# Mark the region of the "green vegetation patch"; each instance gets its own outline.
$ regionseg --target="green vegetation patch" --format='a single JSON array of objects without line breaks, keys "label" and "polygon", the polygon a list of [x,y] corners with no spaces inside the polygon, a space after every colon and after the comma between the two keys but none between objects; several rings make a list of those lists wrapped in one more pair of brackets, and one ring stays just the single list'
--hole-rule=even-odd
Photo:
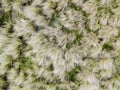
[{"label": "green vegetation patch", "polygon": [[32,64],[33,64],[30,58],[26,58],[24,56],[21,60],[20,67],[19,66],[20,70],[25,70],[29,68],[32,68]]},{"label": "green vegetation patch", "polygon": [[112,47],[111,43],[104,43],[102,47],[102,49],[108,51],[113,50],[113,45]]},{"label": "green vegetation patch", "polygon": [[74,68],[66,74],[66,76],[68,79],[69,80],[75,82],[76,80],[76,74],[78,74],[79,73],[81,69],[80,66],[77,66]]}]

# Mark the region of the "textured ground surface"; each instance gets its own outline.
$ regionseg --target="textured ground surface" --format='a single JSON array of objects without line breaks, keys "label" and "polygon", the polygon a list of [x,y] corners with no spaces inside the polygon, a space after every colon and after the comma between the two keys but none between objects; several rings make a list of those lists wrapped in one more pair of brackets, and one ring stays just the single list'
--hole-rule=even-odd
[{"label": "textured ground surface", "polygon": [[0,0],[0,90],[120,90],[120,0]]}]

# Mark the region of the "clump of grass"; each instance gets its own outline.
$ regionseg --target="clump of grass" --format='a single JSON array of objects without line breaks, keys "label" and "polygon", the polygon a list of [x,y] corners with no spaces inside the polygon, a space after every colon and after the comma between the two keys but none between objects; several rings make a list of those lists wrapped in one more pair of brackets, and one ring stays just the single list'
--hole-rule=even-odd
[{"label": "clump of grass", "polygon": [[72,45],[73,44],[69,42],[66,44],[66,48],[69,49],[70,49]]},{"label": "clump of grass", "polygon": [[6,23],[7,22],[8,24],[11,20],[11,15],[9,10],[8,12],[4,12],[0,18],[0,25],[2,25]]},{"label": "clump of grass", "polygon": [[109,43],[104,43],[102,47],[103,50],[109,51],[113,49],[113,46]]},{"label": "clump of grass", "polygon": [[31,60],[31,59],[23,57],[22,59],[21,57],[20,67],[19,65],[20,70],[24,70],[24,71],[29,68],[32,68],[32,64],[33,64]]},{"label": "clump of grass", "polygon": [[80,66],[76,66],[76,67],[71,70],[71,71],[67,73],[66,78],[67,76],[68,80],[75,82],[76,80],[76,74],[79,73],[80,69],[81,70]]}]

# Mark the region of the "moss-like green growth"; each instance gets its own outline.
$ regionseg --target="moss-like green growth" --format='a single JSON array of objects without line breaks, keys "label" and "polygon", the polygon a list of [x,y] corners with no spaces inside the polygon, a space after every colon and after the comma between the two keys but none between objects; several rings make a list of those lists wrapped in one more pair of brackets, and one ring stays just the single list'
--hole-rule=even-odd
[{"label": "moss-like green growth", "polygon": [[67,76],[68,80],[75,82],[76,80],[76,74],[79,73],[80,69],[81,70],[80,66],[76,66],[76,67],[71,70],[71,71],[67,73],[66,78]]},{"label": "moss-like green growth", "polygon": [[20,67],[19,65],[20,70],[25,70],[29,68],[32,68],[32,64],[33,64],[31,60],[31,59],[23,57],[21,60]]},{"label": "moss-like green growth", "polygon": [[0,19],[0,25],[6,23],[6,22],[10,22],[11,20],[11,16],[10,11],[8,12],[4,12]]},{"label": "moss-like green growth", "polygon": [[102,47],[103,50],[109,51],[113,49],[113,45],[112,47],[111,43],[104,43]]},{"label": "moss-like green growth", "polygon": [[66,45],[66,48],[69,49],[70,49],[72,45],[69,41]]}]

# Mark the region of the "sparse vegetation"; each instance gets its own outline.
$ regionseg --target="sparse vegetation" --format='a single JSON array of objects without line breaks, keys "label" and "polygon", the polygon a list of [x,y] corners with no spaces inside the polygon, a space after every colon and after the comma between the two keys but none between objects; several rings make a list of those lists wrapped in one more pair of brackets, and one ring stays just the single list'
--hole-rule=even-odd
[{"label": "sparse vegetation", "polygon": [[120,90],[120,74],[119,70],[120,66],[120,5],[120,0],[0,0],[0,90]]}]

